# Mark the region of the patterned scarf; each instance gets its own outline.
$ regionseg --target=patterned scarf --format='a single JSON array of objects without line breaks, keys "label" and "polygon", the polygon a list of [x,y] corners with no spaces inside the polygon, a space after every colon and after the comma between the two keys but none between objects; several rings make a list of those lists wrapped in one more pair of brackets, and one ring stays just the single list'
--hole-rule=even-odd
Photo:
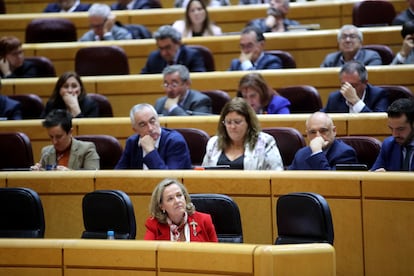
[{"label": "patterned scarf", "polygon": [[[183,219],[179,225],[174,224],[168,216],[167,218],[167,222],[170,228],[170,231],[173,238],[173,241],[180,241],[180,237],[181,233],[184,233],[184,228],[187,222],[187,218],[188,218],[187,212],[184,212],[184,216]],[[184,240],[185,242],[185,238],[184,236]]]}]

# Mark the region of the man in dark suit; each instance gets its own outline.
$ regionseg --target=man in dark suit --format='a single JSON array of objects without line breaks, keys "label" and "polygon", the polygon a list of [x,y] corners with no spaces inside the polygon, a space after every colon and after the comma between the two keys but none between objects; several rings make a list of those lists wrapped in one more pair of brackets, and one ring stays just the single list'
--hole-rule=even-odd
[{"label": "man in dark suit", "polygon": [[387,110],[388,116],[388,127],[391,131],[392,135],[384,140],[379,154],[374,164],[371,169],[373,171],[414,171],[414,164],[413,160],[414,148],[414,99],[401,98],[393,102]]},{"label": "man in dark suit", "polygon": [[412,0],[407,0],[408,7],[400,13],[395,17],[392,23],[392,25],[402,25],[408,21],[413,20],[414,20],[414,1]]},{"label": "man in dark suit", "polygon": [[350,61],[341,68],[339,75],[342,86],[339,91],[332,92],[329,96],[326,106],[320,111],[331,113],[349,113],[372,112],[385,112],[388,107],[388,99],[386,91],[378,87],[368,84],[368,74],[366,68],[361,62],[355,61]]},{"label": "man in dark suit", "polygon": [[157,0],[118,0],[118,1],[112,4],[111,7],[112,10],[128,10],[141,9],[162,8],[162,7],[159,1]]},{"label": "man in dark suit", "polygon": [[189,150],[186,142],[183,136],[176,131],[169,129],[160,127],[159,119],[157,113],[151,104],[136,104],[130,111],[130,117],[133,129],[136,133],[127,139],[125,148],[120,159],[114,169],[191,169],[191,160]]},{"label": "man in dark suit", "polygon": [[339,67],[349,61],[353,60],[357,60],[363,63],[365,66],[370,65],[382,65],[382,60],[379,54],[375,51],[367,49],[362,49],[363,34],[356,26],[352,25],[344,25],[340,30],[338,34],[337,41],[338,41],[339,51],[332,53],[328,54],[325,58],[320,67]]},{"label": "man in dark suit", "polygon": [[212,105],[211,100],[208,96],[203,94],[200,92],[190,89],[191,81],[188,69],[183,65],[173,65],[166,67],[163,71],[163,77],[164,81],[163,86],[167,95],[161,98],[156,101],[155,108],[158,114],[166,116],[176,116],[199,115],[205,115],[212,114]]},{"label": "man in dark suit", "polygon": [[242,71],[249,70],[276,69],[282,68],[282,61],[276,56],[264,53],[264,48],[265,38],[263,35],[262,31],[255,27],[247,27],[241,31],[240,43],[241,53],[239,58],[232,60],[229,70],[231,71],[244,70]]},{"label": "man in dark suit", "polygon": [[47,5],[43,12],[77,12],[88,11],[91,5],[92,4],[85,4],[78,2],[80,1],[72,0],[59,0],[54,3],[51,3]]},{"label": "man in dark suit", "polygon": [[147,60],[145,67],[141,69],[141,74],[152,74],[161,73],[166,66],[176,64],[181,64],[186,66],[190,72],[205,72],[206,70],[205,64],[201,54],[197,50],[189,48],[181,44],[181,34],[170,25],[163,25],[154,34],[154,36],[158,50],[151,52]]},{"label": "man in dark suit", "polygon": [[[0,95],[0,120],[20,120],[22,119],[22,115],[21,106],[20,102],[14,100],[4,95]],[[0,90],[1,88],[1,81],[0,83]]]},{"label": "man in dark suit", "polygon": [[336,139],[336,128],[328,114],[321,112],[315,112],[310,116],[306,122],[306,130],[309,141],[309,146],[299,149],[295,155],[294,159],[288,169],[291,170],[334,170],[336,164],[345,163],[357,163],[356,151],[353,148],[341,141]]}]

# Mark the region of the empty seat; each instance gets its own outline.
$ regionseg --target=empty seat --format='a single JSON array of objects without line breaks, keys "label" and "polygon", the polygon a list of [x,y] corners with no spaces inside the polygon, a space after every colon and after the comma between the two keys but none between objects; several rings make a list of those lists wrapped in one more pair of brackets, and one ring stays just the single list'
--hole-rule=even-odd
[{"label": "empty seat", "polygon": [[206,69],[206,71],[215,71],[215,64],[213,55],[210,49],[204,46],[200,45],[187,45],[187,47],[198,50],[202,56],[203,58]]},{"label": "empty seat", "polygon": [[99,110],[99,116],[102,117],[113,117],[113,111],[112,106],[107,97],[103,95],[94,93],[88,93],[88,96],[95,100],[97,102]]},{"label": "empty seat", "polygon": [[62,18],[37,18],[39,19],[34,19],[26,26],[25,37],[25,43],[35,43],[58,42],[68,42],[77,41],[77,36],[76,27],[73,22],[68,19]]},{"label": "empty seat", "polygon": [[382,142],[377,139],[373,137],[363,136],[344,136],[342,137],[338,137],[339,140],[341,140],[355,149],[357,156],[358,162],[362,164],[366,164],[369,170],[374,163],[380,151]]},{"label": "empty seat", "polygon": [[334,242],[334,231],[330,209],[328,204],[325,198],[319,194],[307,192],[302,192],[298,193],[290,193],[279,197],[277,201],[276,213],[278,236],[274,244],[287,244],[310,243],[330,243],[332,246]]},{"label": "empty seat", "polygon": [[305,138],[304,140],[303,136],[297,129],[288,127],[272,127],[268,128],[263,128],[262,131],[271,135],[275,138],[278,147],[282,158],[283,162],[285,168],[289,166],[292,162],[297,151],[306,145]]},{"label": "empty seat", "polygon": [[286,69],[287,68],[296,68],[296,64],[295,60],[291,54],[289,52],[280,50],[268,50],[264,52],[268,54],[270,54],[276,56],[280,58],[282,62],[282,68]]},{"label": "empty seat", "polygon": [[392,21],[396,15],[395,9],[393,5],[390,1],[386,0],[367,0],[355,2],[353,7],[352,14],[352,24],[358,27],[377,26],[383,26],[392,25]]},{"label": "empty seat", "polygon": [[116,239],[135,239],[136,233],[136,224],[134,210],[132,203],[129,197],[125,192],[118,190],[96,190],[96,191],[88,193],[83,197],[82,205],[84,226],[85,228],[81,237],[87,239],[107,239],[107,231],[112,230],[114,231]]},{"label": "empty seat", "polygon": [[375,44],[371,44],[369,45],[363,45],[362,48],[376,51],[381,57],[383,66],[384,65],[388,65],[392,62],[394,58],[394,54],[390,47],[389,47],[385,45]]},{"label": "empty seat", "polygon": [[56,77],[56,73],[55,68],[52,61],[49,59],[45,57],[39,56],[32,56],[30,57],[25,57],[25,60],[29,61],[33,63],[37,70],[38,74],[36,77]]},{"label": "empty seat", "polygon": [[42,203],[38,194],[34,191],[28,188],[13,188],[10,187],[6,188],[0,188],[0,238],[43,238],[45,231],[45,223]]},{"label": "empty seat", "polygon": [[399,85],[379,85],[377,86],[387,91],[388,96],[388,100],[389,104],[400,98],[413,98],[414,96],[414,95],[410,89],[408,87]]},{"label": "empty seat", "polygon": [[193,128],[177,128],[173,130],[177,130],[183,136],[187,143],[190,153],[191,161],[193,166],[201,165],[204,156],[206,151],[206,146],[208,141],[210,137],[204,130]]},{"label": "empty seat", "polygon": [[75,71],[81,76],[111,75],[126,75],[130,74],[128,60],[127,56],[125,52],[121,47],[117,46],[98,46],[92,47],[80,48],[77,52],[75,58]]},{"label": "empty seat", "polygon": [[118,140],[114,137],[109,135],[102,135],[97,134],[93,135],[79,135],[74,137],[79,140],[92,142],[96,145],[96,150],[100,158],[100,169],[114,169],[114,168],[121,156],[123,151],[122,146]]},{"label": "empty seat", "polygon": [[210,214],[216,231],[219,242],[236,243],[243,243],[243,238],[242,225],[238,205],[228,196],[220,194],[190,194],[191,200],[197,211]]},{"label": "empty seat", "polygon": [[290,113],[312,113],[318,111],[322,108],[322,102],[318,91],[315,87],[308,85],[299,85],[293,86],[284,87],[276,89],[279,94],[288,99],[291,103],[290,109]]},{"label": "empty seat", "polygon": [[23,119],[39,119],[44,109],[44,105],[42,100],[38,95],[34,94],[21,94],[17,95],[12,95],[8,97],[10,98],[20,102],[21,106],[22,114]]},{"label": "empty seat", "polygon": [[212,113],[215,114],[220,114],[222,109],[226,103],[230,101],[231,99],[228,93],[224,91],[220,90],[205,90],[200,92],[210,97],[212,104]]},{"label": "empty seat", "polygon": [[13,170],[18,170],[24,168],[29,169],[34,163],[32,148],[31,142],[29,138],[26,134],[19,132],[5,132],[0,134],[0,169]]}]

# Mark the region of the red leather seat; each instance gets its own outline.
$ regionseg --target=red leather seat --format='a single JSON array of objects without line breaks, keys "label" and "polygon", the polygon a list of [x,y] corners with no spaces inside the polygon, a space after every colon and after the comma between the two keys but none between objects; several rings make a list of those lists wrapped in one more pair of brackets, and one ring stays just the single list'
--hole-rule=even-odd
[{"label": "red leather seat", "polygon": [[396,15],[396,12],[392,2],[385,0],[366,0],[355,2],[353,7],[352,18],[352,24],[358,27],[379,26],[383,26],[392,25],[392,21]]},{"label": "red leather seat", "polygon": [[308,85],[299,85],[293,86],[284,87],[276,89],[279,94],[287,98],[291,103],[290,109],[290,113],[312,113],[318,111],[322,108],[322,102],[319,93],[315,87]]},{"label": "red leather seat", "polygon": [[231,99],[228,93],[224,91],[220,90],[205,90],[200,92],[210,97],[212,104],[212,113],[215,114],[220,114],[222,109],[226,103],[230,101]]},{"label": "red leather seat", "polygon": [[206,151],[206,146],[208,141],[210,137],[204,130],[193,128],[175,128],[174,130],[178,131],[183,136],[187,143],[190,152],[191,160],[193,166],[201,165],[204,156]]},{"label": "red leather seat", "polygon": [[77,41],[77,34],[76,27],[73,22],[68,19],[62,18],[37,18],[39,19],[34,19],[26,26],[25,37],[25,43],[35,43],[58,42],[68,42]]},{"label": "red leather seat", "polygon": [[34,164],[33,154],[31,142],[28,136],[21,132],[5,132],[0,134],[0,169],[5,169],[10,170],[23,168],[28,169]]},{"label": "red leather seat", "polygon": [[296,63],[294,58],[293,57],[289,52],[280,50],[269,50],[264,52],[268,54],[274,55],[280,58],[282,62],[282,68],[296,68]]}]

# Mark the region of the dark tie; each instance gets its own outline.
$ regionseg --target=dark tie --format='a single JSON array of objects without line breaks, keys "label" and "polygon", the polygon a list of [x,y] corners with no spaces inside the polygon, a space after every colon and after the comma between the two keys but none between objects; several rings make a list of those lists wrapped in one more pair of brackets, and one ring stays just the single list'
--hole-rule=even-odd
[{"label": "dark tie", "polygon": [[412,145],[408,145],[404,148],[406,149],[406,153],[405,157],[403,161],[402,168],[403,171],[410,171],[410,166],[411,156],[413,151],[413,147]]}]

